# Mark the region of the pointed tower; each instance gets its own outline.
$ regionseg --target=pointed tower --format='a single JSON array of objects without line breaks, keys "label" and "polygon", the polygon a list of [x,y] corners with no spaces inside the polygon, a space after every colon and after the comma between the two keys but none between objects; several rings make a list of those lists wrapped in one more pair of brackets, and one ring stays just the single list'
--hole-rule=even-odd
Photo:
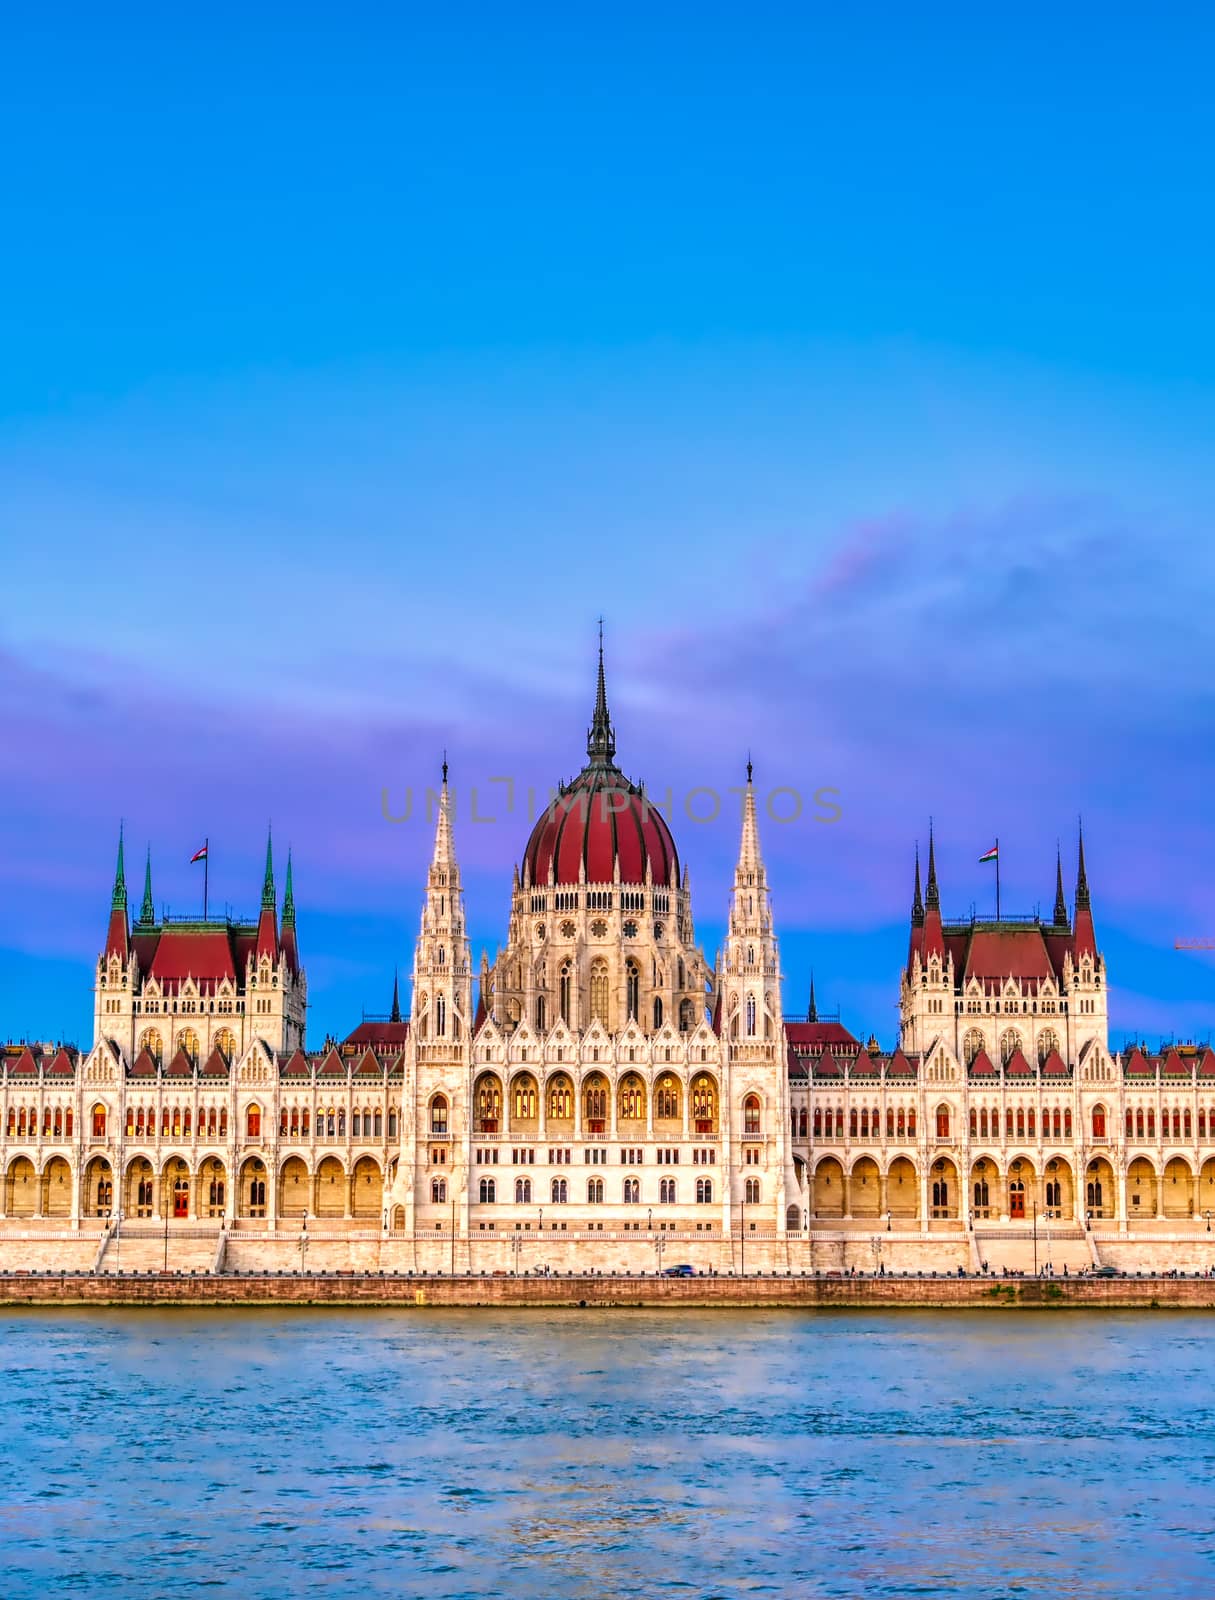
[{"label": "pointed tower", "polygon": [[276,921],[276,896],[273,871],[271,832],[268,830],[265,868],[255,953],[258,963],[266,958],[273,964],[277,964],[279,949]]},{"label": "pointed tower", "polygon": [[599,623],[599,634],[597,692],[592,722],[588,730],[587,745],[588,760],[591,766],[607,770],[614,770],[616,748],[614,731],[608,711],[605,680],[602,621]]},{"label": "pointed tower", "polygon": [[389,1022],[398,1023],[402,1020],[401,1016],[399,992],[399,972],[394,968],[394,980]]},{"label": "pointed tower", "polygon": [[1074,957],[1078,964],[1085,955],[1096,961],[1097,954],[1089,888],[1086,867],[1082,823],[1079,830],[1077,877],[1075,895]]},{"label": "pointed tower", "polygon": [[443,762],[434,845],[415,956],[411,1032],[421,1044],[458,1044],[468,1038],[472,1021],[470,949],[466,933],[460,874],[454,846],[447,760]]},{"label": "pointed tower", "polygon": [[809,1002],[807,1014],[807,1021],[811,1023],[817,1023],[819,1019],[816,1000],[814,975],[812,970],[811,976]]},{"label": "pointed tower", "polygon": [[925,907],[920,952],[922,961],[926,964],[934,955],[943,961],[945,955],[940,907],[940,899],[935,860],[935,840],[933,827],[930,821],[930,833],[928,875],[925,896]]},{"label": "pointed tower", "polygon": [[105,952],[107,958],[117,956],[125,968],[129,955],[128,903],[124,861],[124,829],[120,822],[115,878],[112,893],[111,910]]},{"label": "pointed tower", "polygon": [[912,928],[919,928],[923,926],[925,918],[925,909],[922,896],[919,852],[917,842],[915,854],[915,862],[913,903],[911,919]]},{"label": "pointed tower", "polygon": [[1066,930],[1068,926],[1068,917],[1067,906],[1064,892],[1061,861],[1061,852],[1057,842],[1056,889],[1053,916],[1053,924],[1056,929]]},{"label": "pointed tower", "polygon": [[292,854],[289,848],[286,871],[285,893],[282,911],[280,943],[281,952],[291,972],[297,975],[299,970],[299,959],[296,928],[296,912],[293,888],[293,873]]},{"label": "pointed tower", "polygon": [[138,919],[138,925],[148,926],[155,922],[155,918],[150,861],[150,844],[146,850],[145,869],[145,880],[142,901]]}]

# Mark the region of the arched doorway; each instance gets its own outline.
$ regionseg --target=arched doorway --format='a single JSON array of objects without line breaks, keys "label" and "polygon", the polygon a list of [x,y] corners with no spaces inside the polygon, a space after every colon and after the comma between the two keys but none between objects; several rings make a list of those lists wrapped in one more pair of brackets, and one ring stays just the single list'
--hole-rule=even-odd
[{"label": "arched doorway", "polygon": [[6,1214],[12,1218],[34,1217],[36,1209],[38,1191],[33,1164],[27,1157],[18,1156],[10,1163],[6,1176]]},{"label": "arched doorway", "polygon": [[1215,1217],[1215,1158],[1208,1158],[1203,1164],[1199,1176],[1197,1202],[1197,1214],[1207,1221]]},{"label": "arched doorway", "polygon": [[881,1190],[879,1170],[875,1161],[868,1157],[862,1157],[855,1162],[850,1175],[849,1190],[849,1211],[854,1218],[877,1219],[881,1208]]},{"label": "arched doorway", "polygon": [[363,1156],[356,1162],[351,1179],[351,1213],[354,1217],[365,1220],[374,1219],[378,1221],[381,1217],[383,1205],[383,1184],[381,1172],[378,1162],[370,1156]]},{"label": "arched doorway", "polygon": [[318,1167],[314,1184],[315,1195],[313,1210],[316,1217],[341,1218],[346,1215],[346,1195],[345,1172],[341,1163],[335,1156],[327,1156]]},{"label": "arched doorway", "polygon": [[222,1218],[225,1214],[227,1194],[226,1167],[217,1157],[209,1157],[203,1162],[198,1175],[197,1208],[200,1214],[211,1219]]},{"label": "arched doorway", "polygon": [[1085,1179],[1085,1208],[1087,1217],[1093,1219],[1110,1219],[1116,1215],[1116,1185],[1112,1166],[1106,1158],[1100,1157],[1089,1162]]},{"label": "arched doorway", "polygon": [[1178,1219],[1189,1219],[1193,1216],[1195,1188],[1192,1171],[1187,1161],[1180,1157],[1172,1157],[1165,1166],[1161,1188],[1162,1200],[1162,1211],[1165,1218]]},{"label": "arched doorway", "polygon": [[824,1218],[842,1218],[844,1214],[844,1193],[843,1170],[838,1160],[833,1157],[826,1157],[815,1167],[813,1184],[814,1216]]},{"label": "arched doorway", "polygon": [[526,1136],[534,1136],[538,1129],[539,1093],[535,1077],[529,1072],[524,1071],[516,1074],[510,1083],[509,1106],[509,1128],[511,1133]]},{"label": "arched doorway", "polygon": [[960,1197],[958,1187],[958,1174],[955,1165],[949,1158],[941,1157],[932,1162],[929,1176],[930,1198],[930,1217],[936,1220],[951,1220],[958,1218]]},{"label": "arched doorway", "polygon": [[83,1205],[84,1215],[91,1217],[107,1217],[111,1215],[114,1201],[112,1168],[106,1158],[96,1155],[89,1162],[84,1175]]},{"label": "arched doorway", "polygon": [[239,1216],[256,1220],[267,1216],[267,1174],[265,1165],[259,1157],[248,1158],[241,1168],[239,1190]]},{"label": "arched doorway", "polygon": [[1064,1158],[1059,1157],[1048,1160],[1045,1167],[1043,1193],[1045,1211],[1051,1219],[1070,1220],[1074,1217],[1074,1182],[1070,1165]]},{"label": "arched doorway", "polygon": [[308,1215],[310,1207],[310,1178],[306,1164],[300,1157],[292,1156],[283,1165],[281,1170],[278,1209],[279,1215],[285,1218],[303,1218]]},{"label": "arched doorway", "polygon": [[1155,1169],[1147,1159],[1141,1156],[1135,1158],[1129,1166],[1127,1176],[1127,1221],[1156,1218],[1157,1210],[1156,1179]]},{"label": "arched doorway", "polygon": [[63,1157],[55,1156],[46,1164],[42,1176],[41,1212],[44,1217],[67,1217],[71,1215],[72,1199],[72,1180],[69,1165]]},{"label": "arched doorway", "polygon": [[1017,1157],[1010,1163],[1007,1186],[1008,1214],[1010,1221],[1031,1220],[1039,1209],[1036,1176],[1034,1166],[1027,1158]]},{"label": "arched doorway", "polygon": [[891,1163],[887,1175],[886,1193],[887,1197],[887,1209],[892,1219],[908,1221],[919,1217],[919,1185],[915,1166],[909,1158],[900,1156]]},{"label": "arched doorway", "polygon": [[154,1207],[154,1174],[150,1162],[144,1157],[135,1157],[128,1164],[125,1177],[124,1211],[127,1216],[137,1218],[151,1218]]},{"label": "arched doorway", "polygon": [[170,1157],[165,1163],[161,1174],[162,1194],[162,1204],[161,1215],[179,1221],[187,1219],[190,1214],[190,1194],[191,1186],[187,1162],[181,1157]]}]

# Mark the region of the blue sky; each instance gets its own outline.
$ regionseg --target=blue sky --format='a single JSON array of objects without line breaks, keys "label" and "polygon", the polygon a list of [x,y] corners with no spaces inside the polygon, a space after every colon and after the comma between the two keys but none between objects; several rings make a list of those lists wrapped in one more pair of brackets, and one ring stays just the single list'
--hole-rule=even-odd
[{"label": "blue sky", "polygon": [[[1056,838],[1071,870],[1077,815],[1084,814],[1099,936],[1111,963],[1115,1030],[1207,1036],[1215,1016],[1211,960],[1171,950],[1177,935],[1215,932],[1209,879],[1215,343],[1209,9],[1021,8],[1002,25],[965,7],[759,7],[570,12],[567,8],[259,8],[170,19],[154,8],[50,8],[5,23],[0,65],[6,247],[0,257],[0,725],[7,774],[0,788],[0,1034],[88,1037],[90,964],[103,933],[117,819],[153,847],[158,900],[186,910],[199,891],[188,854],[210,834],[217,900],[255,907],[266,823],[293,845],[315,1038],[384,1003],[394,963],[410,963],[428,830],[383,823],[379,793],[429,781],[446,746],[462,791],[504,772],[540,788],[579,765],[601,611],[622,762],[657,791],[734,783],[750,747],[762,784],[840,789],[841,822],[766,827],[792,1011],[804,1005],[809,973],[856,1027],[892,1039],[914,844],[936,818],[947,912],[991,899],[977,856],[1000,834],[1007,910],[1051,901]],[[528,824],[517,816],[460,830],[474,940],[496,944]],[[713,826],[675,820],[707,948],[719,938],[736,838],[734,815]]]}]

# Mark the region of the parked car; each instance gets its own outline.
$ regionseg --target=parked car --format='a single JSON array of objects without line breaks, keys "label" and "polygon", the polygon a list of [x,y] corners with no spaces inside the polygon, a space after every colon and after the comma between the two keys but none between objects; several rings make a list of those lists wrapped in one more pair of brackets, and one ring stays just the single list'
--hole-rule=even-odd
[{"label": "parked car", "polygon": [[663,1276],[685,1278],[695,1276],[695,1270],[691,1265],[686,1263],[666,1267],[663,1271]]},{"label": "parked car", "polygon": [[1113,1278],[1121,1275],[1120,1270],[1111,1265],[1103,1265],[1093,1269],[1091,1276],[1098,1278]]}]

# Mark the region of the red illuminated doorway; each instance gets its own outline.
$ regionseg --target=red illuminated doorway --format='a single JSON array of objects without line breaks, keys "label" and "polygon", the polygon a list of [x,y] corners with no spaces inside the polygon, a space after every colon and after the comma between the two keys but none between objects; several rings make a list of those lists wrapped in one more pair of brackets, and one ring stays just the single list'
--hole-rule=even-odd
[{"label": "red illuminated doorway", "polygon": [[1010,1218],[1014,1220],[1025,1218],[1025,1197],[1024,1184],[1018,1180],[1014,1180],[1010,1185]]},{"label": "red illuminated doorway", "polygon": [[175,1219],[187,1218],[188,1213],[188,1201],[189,1187],[187,1179],[177,1179],[174,1188],[174,1206],[173,1215]]}]

